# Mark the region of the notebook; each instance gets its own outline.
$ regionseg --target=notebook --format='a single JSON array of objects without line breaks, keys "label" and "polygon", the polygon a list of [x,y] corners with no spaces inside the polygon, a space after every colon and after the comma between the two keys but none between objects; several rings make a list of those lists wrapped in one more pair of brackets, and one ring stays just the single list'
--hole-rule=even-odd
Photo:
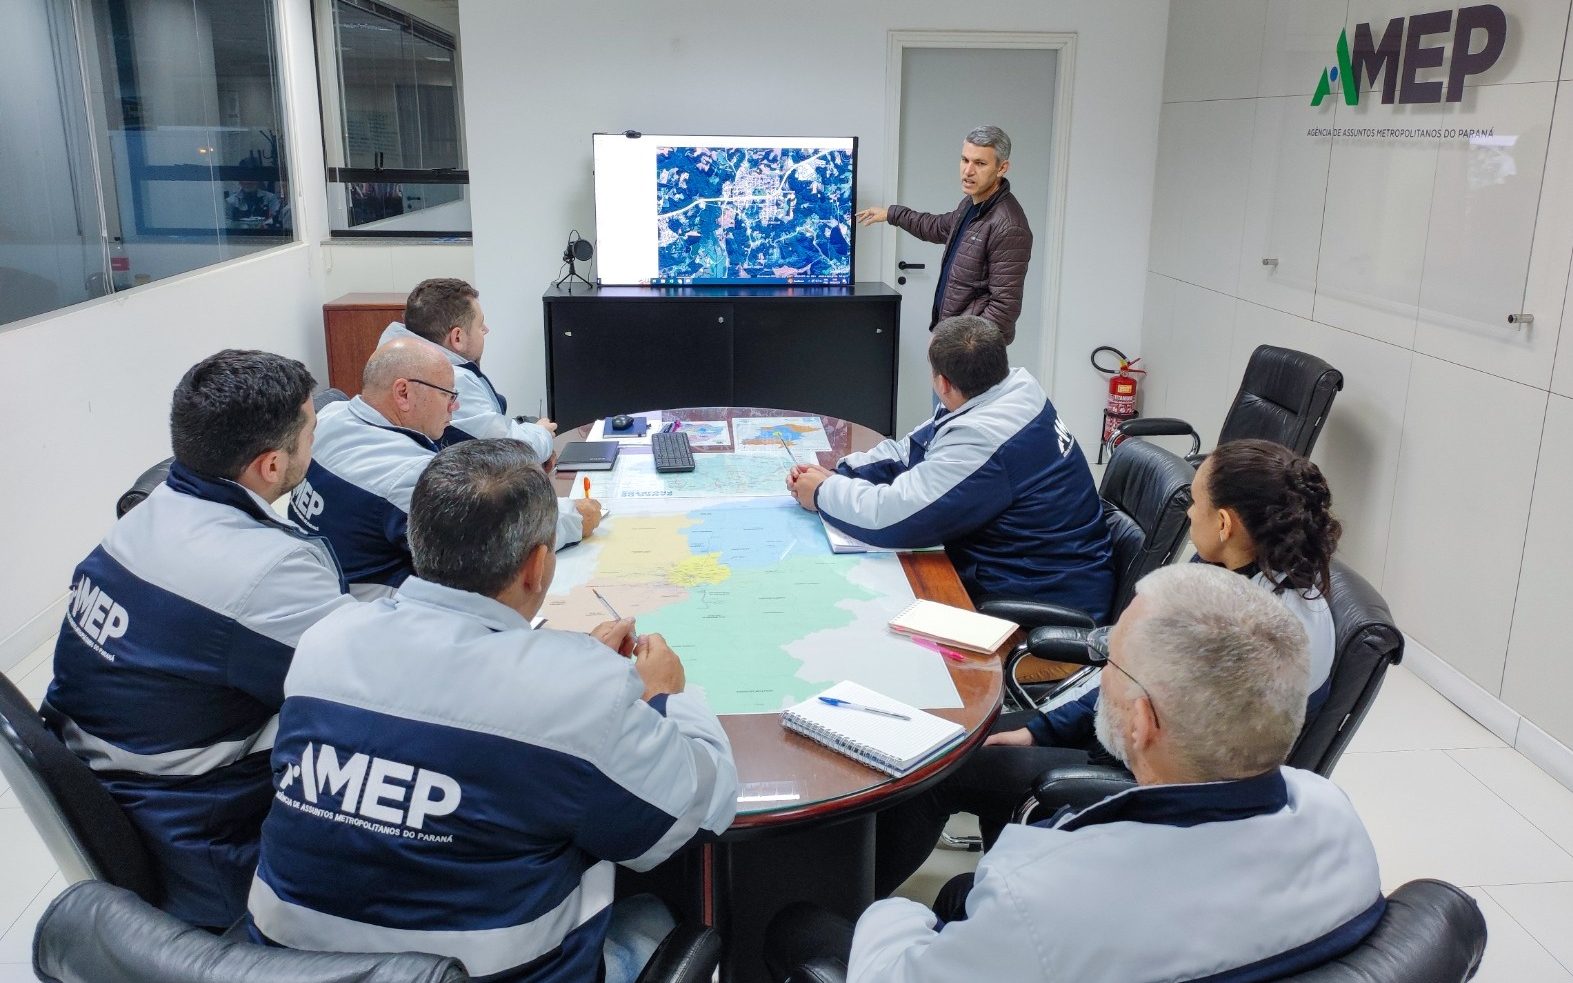
[{"label": "notebook", "polygon": [[821,513],[821,522],[832,552],[836,554],[894,552],[928,552],[943,551],[943,545],[928,547],[897,549],[874,546],[855,539],[837,529],[824,519]]},{"label": "notebook", "polygon": [[919,599],[915,601],[888,623],[893,630],[904,634],[917,635],[960,648],[984,654],[992,653],[1002,645],[1019,626],[1007,620],[931,601]]},{"label": "notebook", "polygon": [[614,441],[576,441],[567,444],[559,454],[556,469],[560,471],[576,471],[609,470],[614,466],[621,445]]},{"label": "notebook", "polygon": [[905,774],[922,762],[961,740],[967,731],[960,724],[909,706],[849,681],[844,681],[819,694],[906,715],[911,720],[900,720],[853,708],[827,705],[815,697],[787,709],[781,714],[783,726],[875,769],[897,777]]}]

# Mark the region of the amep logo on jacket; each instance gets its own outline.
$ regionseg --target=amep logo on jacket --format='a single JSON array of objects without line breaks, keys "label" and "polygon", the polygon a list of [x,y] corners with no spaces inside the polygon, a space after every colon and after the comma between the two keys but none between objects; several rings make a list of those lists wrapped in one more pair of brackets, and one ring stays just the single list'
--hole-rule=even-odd
[{"label": "amep logo on jacket", "polygon": [[[435,836],[421,832],[427,819],[453,814],[462,800],[462,788],[452,777],[431,770],[357,752],[341,762],[338,750],[327,744],[306,743],[299,763],[286,766],[275,797],[285,804],[321,818],[363,827],[372,831],[412,839],[449,842],[452,836]],[[293,797],[298,782],[300,799]]]},{"label": "amep logo on jacket", "polygon": [[114,661],[114,656],[102,647],[108,639],[123,637],[129,626],[129,615],[125,608],[116,602],[84,573],[72,587],[68,609],[70,626],[83,642],[109,661]]},{"label": "amep logo on jacket", "polygon": [[[1370,23],[1357,24],[1352,49],[1346,31],[1341,31],[1336,46],[1336,64],[1324,69],[1310,105],[1319,106],[1337,84],[1347,106],[1358,106],[1362,83],[1368,83],[1374,88],[1379,77],[1382,81],[1382,104],[1420,104],[1462,101],[1465,78],[1487,71],[1498,61],[1507,43],[1507,17],[1498,5],[1487,4],[1437,11],[1390,19],[1379,40],[1375,40]],[[1446,86],[1441,80],[1420,81],[1420,72],[1439,68],[1448,65]],[[1427,44],[1427,40],[1452,31],[1451,44]],[[1484,34],[1480,48],[1471,51],[1477,32]]]}]

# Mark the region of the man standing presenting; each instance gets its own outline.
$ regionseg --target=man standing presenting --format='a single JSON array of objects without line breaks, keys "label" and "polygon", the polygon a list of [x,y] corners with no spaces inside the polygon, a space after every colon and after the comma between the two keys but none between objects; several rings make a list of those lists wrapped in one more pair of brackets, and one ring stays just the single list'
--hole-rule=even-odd
[{"label": "man standing presenting", "polygon": [[864,209],[856,214],[856,221],[865,226],[885,221],[926,241],[946,244],[931,315],[930,329],[946,318],[964,314],[978,315],[996,324],[1008,344],[1014,340],[1016,324],[1021,312],[1023,287],[1032,248],[1032,234],[1026,217],[1005,178],[1011,152],[1011,139],[998,126],[986,125],[968,132],[961,152],[960,175],[965,198],[948,214],[921,213],[898,204]]}]

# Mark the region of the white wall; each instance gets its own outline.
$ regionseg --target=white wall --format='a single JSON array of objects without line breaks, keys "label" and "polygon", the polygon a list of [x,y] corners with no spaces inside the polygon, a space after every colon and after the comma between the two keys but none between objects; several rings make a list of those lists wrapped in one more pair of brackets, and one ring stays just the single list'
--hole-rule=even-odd
[{"label": "white wall", "polygon": [[[1573,345],[1561,345],[1573,242],[1573,67],[1567,57],[1568,0],[1497,0],[1509,16],[1509,45],[1495,68],[1473,81],[1460,104],[1385,107],[1371,94],[1351,109],[1335,96],[1314,109],[1309,101],[1341,30],[1370,20],[1378,36],[1390,17],[1439,9],[1437,3],[1364,0],[1176,0],[1171,11],[1142,348],[1150,374],[1144,413],[1190,418],[1204,435],[1216,433],[1251,349],[1264,342],[1317,353],[1342,370],[1347,380],[1313,456],[1328,474],[1346,531],[1341,554],[1382,589],[1403,629],[1478,686],[1566,745],[1573,745],[1573,611],[1564,596],[1573,574]],[[1494,127],[1498,146],[1448,139],[1311,137],[1309,127]],[[1529,330],[1511,329],[1504,317],[1524,310],[1537,318]]]},{"label": "white wall", "polygon": [[326,231],[321,189],[321,141],[318,134],[307,0],[283,0],[291,67],[286,76],[294,119],[292,151],[294,173],[316,175],[316,181],[296,184],[296,210],[307,240],[21,322],[0,332],[0,362],[9,367],[7,384],[0,388],[0,419],[11,421],[12,447],[5,481],[0,482],[0,542],[7,560],[0,572],[0,669],[58,627],[43,615],[67,590],[71,569],[97,542],[112,521],[115,500],[144,468],[168,455],[168,397],[182,373],[196,361],[226,346],[265,349],[303,360],[320,380],[327,380],[321,327],[322,275],[314,241]]},{"label": "white wall", "polygon": [[[623,0],[594,7],[517,3],[510,0],[462,0],[464,81],[478,286],[492,327],[485,367],[503,391],[526,406],[544,393],[541,294],[556,274],[568,231],[593,229],[590,134],[596,131],[842,133],[860,137],[859,204],[885,203],[894,191],[883,186],[884,159],[895,122],[885,118],[886,51],[888,30],[1071,31],[1079,33],[1072,118],[1057,123],[1071,147],[1057,365],[1046,386],[1089,448],[1100,425],[1103,381],[1086,364],[1087,353],[1100,342],[1133,347],[1138,344],[1167,3],[1156,0],[984,0],[960,6],[951,0],[890,0],[853,4],[806,0],[788,10],[708,0],[650,4]],[[856,279],[882,279],[881,236],[860,236]],[[903,347],[925,345],[926,338],[905,338]],[[976,121],[957,120],[958,133]]]}]

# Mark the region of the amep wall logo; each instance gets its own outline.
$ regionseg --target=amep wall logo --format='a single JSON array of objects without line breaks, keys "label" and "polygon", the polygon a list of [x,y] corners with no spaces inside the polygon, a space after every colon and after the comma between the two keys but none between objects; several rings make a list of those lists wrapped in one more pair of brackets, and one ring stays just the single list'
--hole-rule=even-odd
[{"label": "amep wall logo", "polygon": [[[1335,48],[1336,64],[1324,69],[1310,105],[1318,107],[1337,85],[1346,105],[1358,106],[1362,84],[1369,83],[1373,89],[1381,78],[1383,104],[1418,104],[1462,101],[1465,78],[1487,71],[1498,61],[1505,47],[1508,33],[1506,14],[1494,3],[1413,15],[1389,20],[1379,40],[1375,40],[1370,23],[1357,24],[1352,49],[1346,31],[1341,31]],[[1447,80],[1420,80],[1420,72],[1440,68],[1447,64]],[[1426,39],[1452,31],[1451,44],[1428,45]],[[1472,51],[1476,31],[1484,34],[1480,49]]]}]

